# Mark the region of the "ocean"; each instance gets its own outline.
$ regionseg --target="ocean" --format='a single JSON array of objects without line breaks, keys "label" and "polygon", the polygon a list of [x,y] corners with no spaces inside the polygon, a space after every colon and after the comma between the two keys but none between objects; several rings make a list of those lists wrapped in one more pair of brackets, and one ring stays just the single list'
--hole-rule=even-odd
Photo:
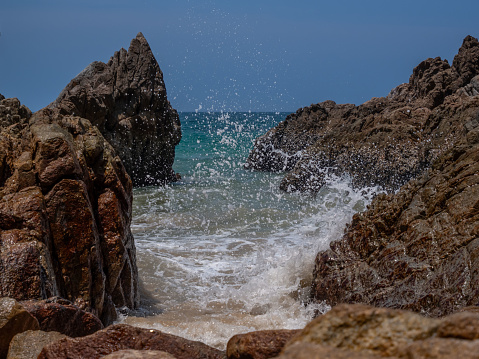
[{"label": "ocean", "polygon": [[279,191],[282,173],[256,172],[244,169],[244,164],[257,136],[261,135],[284,119],[288,113],[180,113],[183,137],[176,149],[174,170],[182,175],[181,181],[166,187],[135,188],[134,193],[132,231],[135,239],[143,302],[139,311],[121,316],[120,322],[163,331],[224,349],[228,340],[235,334],[267,329],[299,329],[312,319],[315,311],[325,312],[330,308],[324,304],[308,304],[309,286],[311,282],[315,256],[319,251],[327,248],[330,241],[340,238],[353,213],[364,210],[377,189],[353,189],[347,177],[332,177],[317,195],[291,194]]}]

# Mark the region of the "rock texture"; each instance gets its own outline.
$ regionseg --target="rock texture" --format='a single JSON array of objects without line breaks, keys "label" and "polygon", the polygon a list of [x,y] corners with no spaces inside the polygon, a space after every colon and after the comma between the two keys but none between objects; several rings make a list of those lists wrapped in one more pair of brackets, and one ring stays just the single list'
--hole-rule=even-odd
[{"label": "rock texture", "polygon": [[479,332],[479,327],[477,321],[479,317],[477,313],[471,312],[460,313],[441,319],[428,318],[409,311],[379,308],[363,305],[343,305],[335,306],[330,312],[317,318],[308,324],[302,331],[286,344],[282,354],[277,358],[370,358],[455,358],[460,354],[460,358],[476,358],[479,347],[479,342],[476,336]]},{"label": "rock texture", "polygon": [[343,237],[331,243],[329,250],[319,253],[316,259],[312,289],[312,300],[334,305],[341,303],[364,303],[385,307],[409,309],[433,316],[449,314],[463,307],[479,304],[479,264],[479,205],[477,201],[479,194],[479,99],[477,88],[479,81],[479,41],[468,35],[451,64],[439,58],[425,60],[415,68],[408,83],[398,86],[385,98],[375,98],[360,106],[340,105],[328,102],[301,109],[257,141],[248,161],[249,167],[275,171],[279,164],[291,171],[282,181],[281,188],[287,191],[318,191],[329,174],[349,173],[355,186],[379,185],[390,193],[377,196],[366,212],[354,216]]},{"label": "rock texture", "polygon": [[94,334],[80,338],[67,338],[46,346],[38,357],[40,359],[67,358],[74,359],[79,358],[99,358],[117,351],[126,349],[143,350],[152,350],[163,351],[168,353],[179,359],[201,358],[222,359],[226,357],[224,352],[210,347],[203,343],[191,341],[155,330],[143,329],[121,324],[111,326]]},{"label": "rock texture", "polygon": [[44,346],[50,344],[68,336],[54,331],[47,332],[40,330],[28,330],[24,332],[16,335],[15,336],[10,343],[7,359],[37,359]]},{"label": "rock texture", "polygon": [[93,62],[72,80],[49,107],[62,115],[73,115],[88,119],[91,123],[97,127],[109,143],[115,148],[135,186],[163,184],[177,180],[172,168],[175,152],[175,147],[181,139],[181,129],[178,115],[168,101],[162,72],[144,36],[140,33],[131,42],[129,50],[122,49],[114,54],[108,63]]},{"label": "rock texture", "polygon": [[0,298],[0,359],[6,358],[11,340],[15,335],[28,330],[38,330],[39,326],[38,321],[30,314],[16,301],[13,298]]},{"label": "rock texture", "polygon": [[266,330],[264,331],[259,331],[235,335],[228,342],[226,351],[228,359],[263,359],[272,358],[278,355],[284,346],[299,330]]},{"label": "rock texture", "polygon": [[95,316],[91,313],[82,310],[65,299],[56,297],[45,300],[31,300],[22,302],[22,306],[32,315],[38,320],[40,326],[40,330],[47,332],[58,332],[70,337],[80,337],[92,334],[97,331],[103,329],[102,322]]},{"label": "rock texture", "polygon": [[423,173],[439,155],[451,147],[467,133],[466,123],[476,120],[476,103],[463,103],[463,99],[478,92],[479,70],[479,41],[468,35],[450,67],[447,61],[439,58],[425,60],[415,68],[408,83],[398,86],[386,98],[375,98],[359,106],[346,104],[341,105],[328,101],[300,109],[294,114],[290,115],[276,127],[257,139],[246,163],[247,168],[269,171],[289,171],[281,183],[281,189],[292,192],[297,191],[317,192],[324,184],[329,174],[340,175],[350,173],[354,185],[359,186],[379,185],[389,191],[394,191],[411,179]]},{"label": "rock texture", "polygon": [[[411,181],[396,194],[377,196],[366,212],[355,215],[343,238],[330,244],[330,250],[319,253],[316,259],[312,289],[312,295],[315,301],[325,301],[332,305],[343,302],[352,303],[364,303],[395,308],[411,309],[432,316],[440,316],[451,313],[461,308],[479,303],[479,201],[479,123],[475,117],[466,136],[467,140],[458,144],[439,158],[428,172],[416,180]],[[479,97],[475,97],[476,105],[479,110]]]},{"label": "rock texture", "polygon": [[115,151],[104,138],[96,127],[87,120],[76,116],[61,116],[57,112],[46,109],[33,114],[16,99],[2,99],[0,103],[0,274],[0,296],[9,296],[18,300],[45,299],[54,296],[61,296],[71,301],[81,309],[92,312],[106,324],[116,318],[115,306],[137,307],[139,301],[135,247],[130,228],[131,216],[132,182]]},{"label": "rock texture", "polygon": [[175,359],[175,357],[168,353],[162,351],[152,350],[120,350],[108,355],[103,357],[105,359]]}]

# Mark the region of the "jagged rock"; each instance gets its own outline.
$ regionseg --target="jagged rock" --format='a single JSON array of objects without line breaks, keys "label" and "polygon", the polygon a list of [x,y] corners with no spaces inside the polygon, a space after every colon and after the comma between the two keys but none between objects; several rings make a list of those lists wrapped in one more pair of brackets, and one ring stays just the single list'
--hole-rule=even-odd
[{"label": "jagged rock", "polygon": [[281,351],[284,346],[299,330],[265,330],[263,331],[259,331],[235,335],[228,341],[226,353],[228,359],[264,359],[276,357]]},{"label": "jagged rock", "polygon": [[168,101],[162,72],[144,36],[140,33],[131,42],[129,50],[122,49],[114,54],[107,64],[100,62],[93,62],[69,83],[54,102],[48,106],[62,115],[73,115],[88,119],[91,123],[97,127],[110,144],[114,147],[133,181],[134,185],[156,185],[175,181],[176,177],[172,169],[176,146],[181,138],[181,131],[179,117]]},{"label": "jagged rock", "polygon": [[342,239],[330,243],[330,249],[319,253],[316,259],[312,289],[312,298],[316,301],[325,301],[331,305],[339,303],[365,303],[385,307],[409,309],[433,316],[440,316],[454,312],[461,308],[479,304],[479,294],[477,290],[479,284],[479,204],[479,127],[475,124],[466,135],[467,140],[448,151],[436,161],[431,169],[418,179],[411,181],[396,194],[376,196],[366,213],[355,214]]},{"label": "jagged rock", "polygon": [[221,359],[226,358],[225,353],[219,350],[210,347],[203,343],[191,341],[155,330],[139,328],[121,324],[111,326],[88,336],[80,338],[66,338],[49,345],[45,347],[39,356],[39,359],[68,358],[72,359],[89,358],[99,358],[117,351],[126,349],[143,350],[154,350],[163,351],[169,353],[178,359],[202,358]]},{"label": "jagged rock", "polygon": [[388,191],[394,191],[411,179],[423,173],[440,154],[452,147],[467,133],[464,126],[467,121],[475,118],[476,103],[468,100],[468,94],[474,94],[479,68],[479,41],[468,35],[450,67],[447,61],[438,58],[425,60],[415,68],[408,83],[398,86],[386,98],[374,98],[359,106],[341,105],[328,101],[300,109],[294,114],[288,115],[284,121],[257,139],[246,163],[246,168],[268,171],[290,171],[281,182],[280,188],[285,191],[306,191],[317,192],[324,184],[329,174],[340,175],[347,173],[351,175],[353,184],[358,187],[378,185]]},{"label": "jagged rock", "polygon": [[134,243],[130,228],[131,217],[132,183],[115,151],[102,136],[98,129],[85,119],[72,116],[62,116],[51,110],[45,109],[33,114],[15,99],[5,99],[0,102],[0,271],[0,296],[9,296],[18,300],[45,299],[54,296],[61,296],[71,301],[81,309],[92,312],[106,324],[116,318],[115,306],[135,307],[139,304],[138,281]]},{"label": "jagged rock", "polygon": [[65,299],[54,297],[46,300],[36,301],[31,300],[22,302],[22,306],[32,315],[38,320],[40,326],[40,330],[47,332],[55,331],[71,337],[79,337],[89,335],[99,330],[103,329],[103,325],[97,317],[90,313],[82,310]]},{"label": "jagged rock", "polygon": [[13,337],[18,334],[28,330],[38,330],[39,326],[38,321],[29,313],[15,300],[11,298],[3,297],[5,298],[0,298],[0,358],[6,358],[9,349],[9,345]]},{"label": "jagged rock", "polygon": [[175,359],[175,357],[168,353],[162,351],[152,350],[120,350],[108,355],[103,357],[105,359]]},{"label": "jagged rock", "polygon": [[66,335],[53,331],[47,332],[40,330],[28,330],[15,336],[10,343],[7,359],[37,359],[44,346],[66,337]]},{"label": "jagged rock", "polygon": [[[469,324],[477,322],[477,314],[465,312],[458,317],[453,316],[442,319],[428,318],[409,311],[379,308],[363,305],[346,305],[342,304],[335,307],[329,312],[315,319],[290,341],[286,345],[280,358],[377,358],[381,357],[396,358],[453,358],[459,356],[463,358],[476,358],[479,347],[479,341],[475,340],[474,336],[461,339],[442,336],[438,333],[444,333],[456,325],[463,328],[466,326],[460,321],[465,319]],[[468,318],[473,315],[473,319]]]}]

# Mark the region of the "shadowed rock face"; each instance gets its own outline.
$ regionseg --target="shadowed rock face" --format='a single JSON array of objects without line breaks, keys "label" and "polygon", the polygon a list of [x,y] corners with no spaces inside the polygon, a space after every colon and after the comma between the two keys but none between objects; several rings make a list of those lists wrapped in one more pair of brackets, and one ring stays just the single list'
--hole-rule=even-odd
[{"label": "shadowed rock face", "polygon": [[85,119],[73,116],[62,116],[51,110],[41,110],[34,115],[16,99],[5,99],[0,102],[0,297],[7,296],[20,300],[43,299],[53,296],[60,296],[70,300],[81,309],[94,313],[106,324],[116,318],[115,306],[136,307],[139,301],[137,272],[134,243],[130,228],[131,217],[132,183],[115,151],[102,136],[98,129]]},{"label": "shadowed rock face", "polygon": [[359,106],[345,104],[341,105],[328,101],[300,109],[294,114],[289,115],[283,122],[258,139],[246,162],[246,167],[256,170],[289,172],[281,182],[281,189],[291,192],[300,191],[316,192],[324,185],[326,175],[331,173],[338,175],[349,173],[355,186],[378,185],[389,191],[396,190],[410,179],[422,174],[440,154],[450,148],[466,134],[465,124],[476,118],[475,104],[464,103],[464,98],[478,92],[479,58],[479,41],[468,35],[450,67],[447,61],[438,58],[425,60],[415,68],[408,83],[398,86],[386,98],[374,98]]},{"label": "shadowed rock face", "polygon": [[73,115],[88,119],[91,123],[97,127],[106,139],[115,149],[132,179],[135,186],[164,184],[177,180],[172,168],[175,152],[175,147],[181,139],[181,129],[178,115],[168,101],[162,72],[144,36],[140,33],[131,42],[129,50],[122,49],[114,54],[108,63],[93,62],[68,84],[58,97],[48,108],[53,109],[61,115]]}]

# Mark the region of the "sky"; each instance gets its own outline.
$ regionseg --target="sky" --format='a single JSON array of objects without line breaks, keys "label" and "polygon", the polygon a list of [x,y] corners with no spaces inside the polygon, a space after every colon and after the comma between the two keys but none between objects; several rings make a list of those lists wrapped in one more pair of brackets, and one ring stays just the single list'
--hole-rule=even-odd
[{"label": "sky", "polygon": [[169,101],[179,111],[268,111],[293,112],[302,107],[327,100],[358,105],[374,97],[386,96],[393,87],[408,81],[414,67],[427,58],[438,56],[451,62],[467,34],[479,38],[479,0],[473,0],[404,0],[398,1],[380,0],[295,0],[244,0],[240,1],[220,0],[103,0],[0,0],[0,93],[7,97],[16,97],[33,111],[48,105],[72,79],[92,61],[107,61],[121,47],[128,49],[130,41],[141,31],[147,40],[163,72]]}]

